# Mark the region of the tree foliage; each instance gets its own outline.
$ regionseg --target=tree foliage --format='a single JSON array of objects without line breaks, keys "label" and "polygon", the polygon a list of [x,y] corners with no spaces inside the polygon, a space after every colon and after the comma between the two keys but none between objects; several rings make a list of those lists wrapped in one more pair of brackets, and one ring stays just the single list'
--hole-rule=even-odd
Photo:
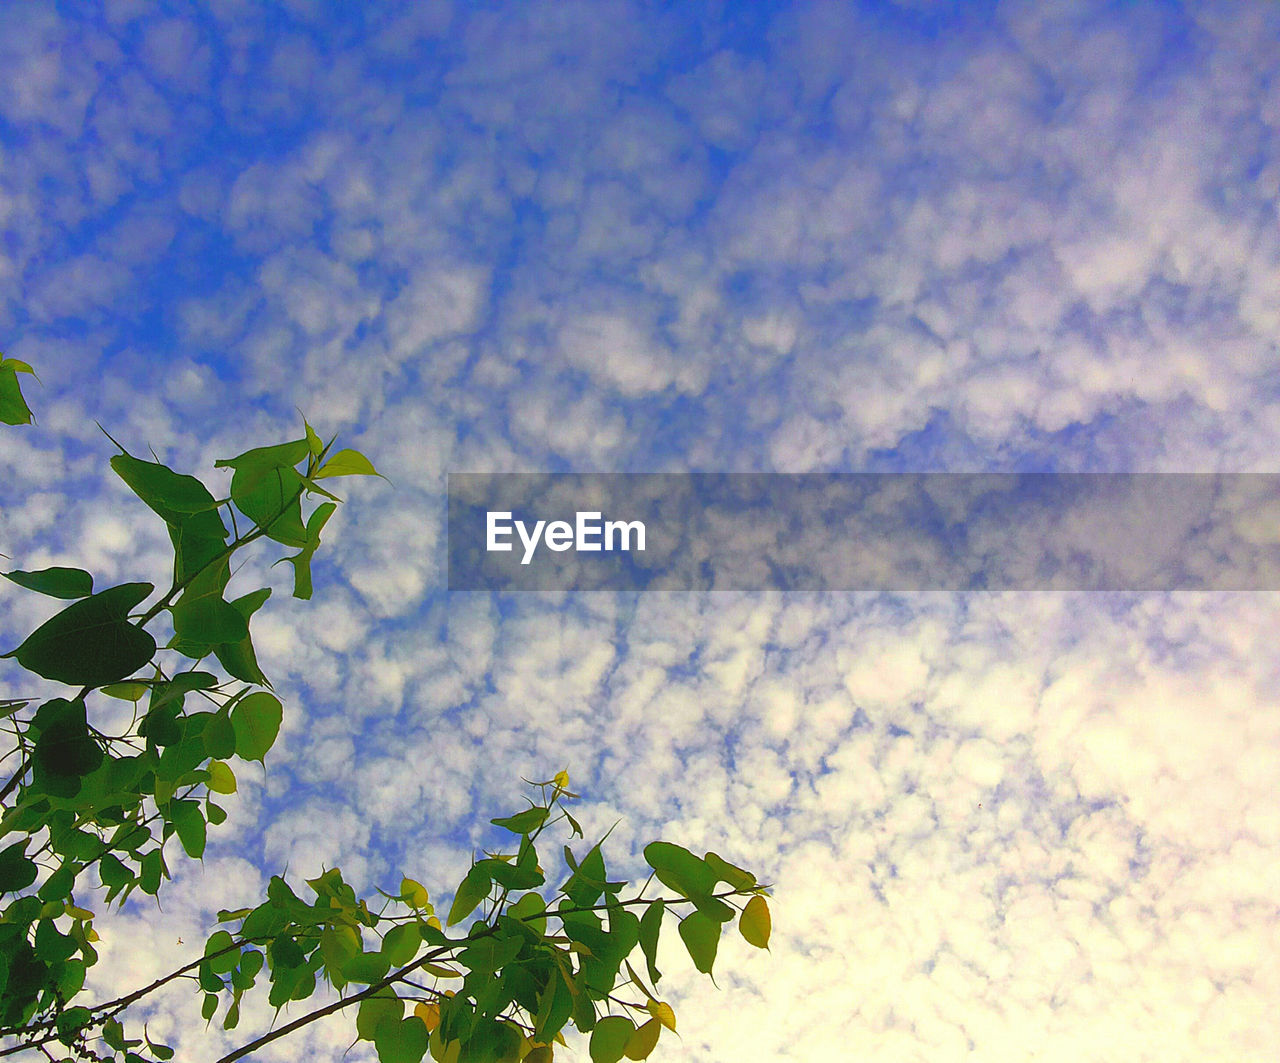
[{"label": "tree foliage", "polygon": [[[216,498],[199,479],[119,449],[110,466],[164,523],[173,547],[172,582],[159,595],[151,582],[129,582],[97,590],[91,572],[63,567],[1,573],[19,589],[69,602],[5,656],[39,678],[71,688],[44,699],[0,699],[0,718],[13,736],[0,800],[0,1057],[38,1048],[49,1059],[166,1061],[174,1050],[125,1027],[137,1002],[178,978],[197,982],[205,1020],[236,1030],[245,997],[262,993],[277,1011],[319,995],[328,1001],[249,1040],[220,1063],[229,1063],[334,1011],[350,1009],[358,1038],[372,1042],[381,1063],[417,1063],[428,1055],[442,1063],[547,1063],[570,1026],[588,1035],[592,1063],[645,1059],[676,1022],[674,1012],[657,994],[659,933],[673,919],[696,969],[711,975],[720,937],[736,914],[743,939],[765,949],[771,932],[764,885],[725,859],[660,841],[645,847],[644,858],[671,895],[651,898],[609,875],[600,841],[580,856],[564,844],[560,885],[553,890],[537,844],[555,826],[582,840],[565,771],[530,785],[527,807],[491,821],[510,843],[473,861],[442,920],[422,884],[405,876],[396,890],[360,899],[336,867],[307,882],[301,898],[282,876],[273,876],[261,905],[222,913],[199,959],[117,1000],[83,1002],[85,974],[98,960],[94,906],[122,906],[137,891],[157,897],[170,875],[170,859],[202,858],[210,829],[227,819],[218,798],[236,792],[236,762],[263,761],[279,734],[284,711],[255,655],[250,626],[271,588],[230,595],[234,556],[257,541],[271,542],[293,568],[293,596],[312,597],[311,565],[324,527],[340,502],[320,481],[347,475],[378,475],[365,455],[324,443],[304,420],[304,436],[215,463],[231,472],[227,497]],[[31,367],[0,355],[0,419],[13,426],[32,422],[17,379]]]}]

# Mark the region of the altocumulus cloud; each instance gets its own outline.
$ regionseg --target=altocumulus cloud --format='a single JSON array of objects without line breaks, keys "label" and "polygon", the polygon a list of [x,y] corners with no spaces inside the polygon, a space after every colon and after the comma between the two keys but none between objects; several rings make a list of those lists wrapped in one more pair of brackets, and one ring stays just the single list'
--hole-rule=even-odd
[{"label": "altocumulus cloud", "polygon": [[[262,660],[288,705],[282,742],[265,771],[249,771],[203,868],[184,868],[161,912],[134,904],[101,928],[108,952],[92,989],[105,995],[188,959],[221,904],[249,903],[284,862],[298,878],[338,860],[364,890],[408,872],[445,895],[463,873],[481,821],[510,809],[518,779],[571,768],[589,830],[609,829],[616,860],[636,872],[642,843],[659,835],[757,867],[778,887],[772,955],[725,943],[718,991],[668,958],[685,1059],[1271,1060],[1277,1047],[1280,727],[1269,710],[1279,669],[1272,597],[1260,594],[751,594],[449,595],[444,588],[444,490],[447,471],[1271,471],[1280,435],[1275,335],[1280,316],[1279,10],[1261,0],[1197,6],[1031,1],[962,5],[801,3],[686,12],[628,3],[408,4],[362,11],[235,4],[170,15],[122,2],[91,13],[12,5],[0,13],[0,299],[5,352],[37,364],[39,429],[4,435],[2,547],[25,567],[90,561],[111,579],[161,577],[164,532],[109,479],[97,419],[124,443],[205,475],[213,459],[297,432],[297,412],[369,453],[395,484],[359,483],[327,530],[314,604],[293,605],[280,569],[249,568],[279,590],[259,623]],[[194,993],[157,1002],[150,1029],[200,1060],[234,1044],[199,1021]],[[339,1060],[352,1032],[338,1017],[260,1055]],[[2,633],[12,643],[42,617],[15,596]]]}]

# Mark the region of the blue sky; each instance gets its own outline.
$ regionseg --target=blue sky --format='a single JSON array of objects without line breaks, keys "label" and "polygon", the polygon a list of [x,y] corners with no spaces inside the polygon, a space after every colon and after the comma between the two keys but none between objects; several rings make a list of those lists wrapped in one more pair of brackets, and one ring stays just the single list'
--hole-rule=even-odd
[{"label": "blue sky", "polygon": [[[93,569],[101,585],[163,574],[165,532],[109,473],[110,444],[94,426],[218,485],[213,460],[298,434],[299,415],[368,453],[392,482],[353,482],[324,536],[313,603],[288,602],[288,574],[259,555],[239,578],[280,588],[254,625],[262,662],[286,700],[285,730],[265,773],[250,773],[203,866],[184,870],[164,902],[104,921],[104,962],[130,965],[129,985],[183,963],[221,905],[250,901],[285,862],[300,877],[336,861],[365,889],[409,872],[443,896],[465,871],[477,824],[516,806],[518,781],[570,768],[589,824],[634,871],[640,844],[659,836],[736,859],[777,883],[773,953],[724,947],[717,991],[674,956],[667,965],[683,1037],[663,1058],[817,1060],[1270,1060],[1280,1039],[1275,897],[1280,880],[1274,597],[1268,594],[844,594],[449,595],[444,585],[444,491],[447,472],[1273,471],[1280,440],[1280,8],[1268,2],[654,4],[616,2],[487,4],[105,4],[8,4],[0,12],[0,348],[40,371],[28,397],[40,424],[0,437],[0,548],[25,569],[63,562]],[[195,993],[158,1004],[151,1028],[201,1060],[233,1042],[201,1031]],[[340,1058],[352,1032],[336,1019],[268,1058]],[[12,644],[43,617],[44,605],[6,593],[0,635]]]}]

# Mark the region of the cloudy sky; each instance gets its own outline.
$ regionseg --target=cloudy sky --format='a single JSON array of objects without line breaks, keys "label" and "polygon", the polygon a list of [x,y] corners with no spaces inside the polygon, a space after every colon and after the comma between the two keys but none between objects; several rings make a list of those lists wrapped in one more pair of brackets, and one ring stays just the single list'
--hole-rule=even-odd
[{"label": "cloudy sky", "polygon": [[[317,562],[314,602],[289,601],[290,573],[263,551],[237,579],[278,589],[254,624],[260,659],[286,702],[285,729],[265,771],[249,768],[203,863],[109,922],[93,995],[144,982],[193,957],[220,907],[255,903],[274,871],[298,880],[336,862],[363,892],[411,874],[447,900],[492,817],[519,808],[520,780],[570,770],[589,833],[621,820],[605,853],[634,875],[643,843],[659,837],[722,854],[775,884],[773,952],[725,942],[715,989],[674,948],[664,968],[683,1037],[658,1050],[668,1061],[1264,1061],[1280,1050],[1280,731],[1276,596],[1265,593],[449,593],[444,575],[447,472],[1275,472],[1280,428],[1280,6],[1264,1],[1095,3],[1084,0],[668,5],[606,0],[487,4],[113,3],[7,3],[0,12],[0,348],[41,373],[26,389],[39,424],[0,435],[0,548],[21,568],[77,564],[107,583],[164,577],[165,529],[111,474],[102,423],[121,443],[223,486],[212,461],[300,434],[300,417],[366,452],[391,481],[349,481]],[[185,987],[150,1010],[151,1030],[199,1062],[243,1042],[200,1022],[198,993]],[[260,1054],[262,1059],[343,1059],[352,1020],[338,1016]],[[0,589],[0,640],[12,646],[56,605]],[[264,999],[239,1032],[270,1020]]]}]

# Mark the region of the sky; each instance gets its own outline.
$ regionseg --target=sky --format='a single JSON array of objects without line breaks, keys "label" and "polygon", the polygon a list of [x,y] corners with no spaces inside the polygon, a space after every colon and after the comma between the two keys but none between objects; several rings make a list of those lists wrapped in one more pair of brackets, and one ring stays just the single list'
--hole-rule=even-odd
[{"label": "sky", "polygon": [[[681,1023],[653,1058],[686,1061],[1265,1061],[1280,1050],[1280,731],[1276,595],[1252,592],[449,592],[444,497],[449,472],[1275,472],[1280,430],[1280,7],[1264,0],[679,4],[626,2],[181,4],[116,1],[0,7],[0,350],[37,368],[26,392],[38,425],[0,433],[0,549],[25,570],[61,563],[91,569],[101,585],[162,577],[169,562],[164,527],[109,470],[110,440],[226,487],[213,460],[300,435],[300,417],[368,454],[388,480],[346,481],[315,566],[315,600],[290,601],[290,571],[257,553],[236,581],[278,590],[253,623],[260,662],[286,703],[285,727],[264,769],[248,768],[201,865],[174,858],[175,882],[108,918],[90,995],[112,996],[193,959],[222,907],[256,904],[273,872],[299,882],[336,863],[363,894],[410,874],[446,903],[495,817],[520,808],[521,781],[569,769],[589,836],[610,829],[609,865],[638,876],[643,844],[659,837],[726,857],[774,884],[772,952],[725,940],[712,987],[670,941],[662,986]],[[198,993],[182,985],[145,1012],[152,1032],[201,1062],[244,1042],[200,1021]],[[372,1060],[340,1015],[260,1052],[257,1059]],[[56,607],[13,588],[0,591],[0,641],[13,646]],[[237,1032],[267,1027],[265,998]]]}]

